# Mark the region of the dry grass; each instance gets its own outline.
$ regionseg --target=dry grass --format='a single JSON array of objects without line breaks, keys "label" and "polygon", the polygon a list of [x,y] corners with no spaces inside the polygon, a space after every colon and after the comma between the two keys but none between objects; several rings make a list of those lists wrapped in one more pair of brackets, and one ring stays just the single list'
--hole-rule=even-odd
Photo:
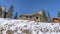
[{"label": "dry grass", "polygon": [[9,30],[7,30],[6,34],[13,34],[13,31]]},{"label": "dry grass", "polygon": [[31,34],[31,32],[30,31],[26,29],[27,30],[22,30],[22,32],[27,34]]}]

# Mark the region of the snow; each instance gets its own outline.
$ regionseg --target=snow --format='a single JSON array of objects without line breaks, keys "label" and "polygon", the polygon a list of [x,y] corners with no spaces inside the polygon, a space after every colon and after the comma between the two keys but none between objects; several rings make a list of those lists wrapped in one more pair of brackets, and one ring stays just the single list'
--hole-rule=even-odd
[{"label": "snow", "polygon": [[[27,20],[18,20],[10,19],[6,18],[8,19],[0,18],[0,34],[2,33],[3,34],[7,34],[5,33],[9,30],[13,32],[12,34],[26,34],[26,32],[30,33],[31,34],[59,34],[60,32],[60,27],[59,23],[50,23],[38,22]],[[28,31],[23,31],[26,30]]]}]

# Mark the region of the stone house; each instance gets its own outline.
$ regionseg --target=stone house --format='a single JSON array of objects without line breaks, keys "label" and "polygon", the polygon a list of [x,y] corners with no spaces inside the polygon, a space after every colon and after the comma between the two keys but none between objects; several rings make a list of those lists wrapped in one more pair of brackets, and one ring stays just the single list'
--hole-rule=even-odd
[{"label": "stone house", "polygon": [[22,14],[19,19],[26,20],[30,20],[40,22],[44,21],[43,20],[42,15],[43,17],[43,12],[41,11],[39,12],[37,12],[33,14]]}]

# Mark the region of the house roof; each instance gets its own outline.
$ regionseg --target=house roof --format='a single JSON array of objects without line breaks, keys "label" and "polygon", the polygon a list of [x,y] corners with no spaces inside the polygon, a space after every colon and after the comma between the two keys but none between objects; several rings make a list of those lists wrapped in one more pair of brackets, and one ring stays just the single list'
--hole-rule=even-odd
[{"label": "house roof", "polygon": [[58,18],[53,18],[53,20],[58,20]]},{"label": "house roof", "polygon": [[34,13],[34,14],[38,14],[43,15],[43,12],[42,11],[38,12]]},{"label": "house roof", "polygon": [[33,14],[23,14],[20,16],[30,16],[40,14],[38,15],[43,15],[43,12],[41,11],[39,12],[37,12]]}]

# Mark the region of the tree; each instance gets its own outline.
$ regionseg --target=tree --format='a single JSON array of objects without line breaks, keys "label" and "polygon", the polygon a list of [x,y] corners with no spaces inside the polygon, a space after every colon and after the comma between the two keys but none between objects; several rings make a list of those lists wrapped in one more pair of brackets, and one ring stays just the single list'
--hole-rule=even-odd
[{"label": "tree", "polygon": [[0,18],[2,14],[2,12],[1,3],[0,5]]},{"label": "tree", "polygon": [[2,14],[2,8],[0,6],[0,17]]},{"label": "tree", "polygon": [[51,19],[49,11],[47,11],[47,18],[48,22],[51,22]]},{"label": "tree", "polygon": [[4,12],[4,18],[6,18],[7,12]]},{"label": "tree", "polygon": [[47,17],[45,11],[46,10],[42,10],[43,14],[43,22],[47,22]]},{"label": "tree", "polygon": [[11,5],[10,9],[8,11],[7,18],[12,18],[13,14],[12,15],[13,9],[13,5]]},{"label": "tree", "polygon": [[60,24],[60,12],[58,10],[58,21]]},{"label": "tree", "polygon": [[5,18],[6,18],[6,14],[7,14],[5,6],[2,6],[2,16],[0,17]]},{"label": "tree", "polygon": [[18,19],[18,18],[17,11],[14,17],[14,19]]}]

